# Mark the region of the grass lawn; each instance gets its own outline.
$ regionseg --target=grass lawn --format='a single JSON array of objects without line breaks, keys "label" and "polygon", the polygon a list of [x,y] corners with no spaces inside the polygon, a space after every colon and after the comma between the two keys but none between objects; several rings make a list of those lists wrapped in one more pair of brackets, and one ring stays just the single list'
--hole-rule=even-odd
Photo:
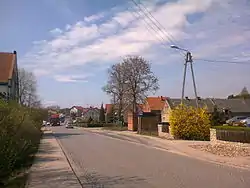
[{"label": "grass lawn", "polygon": [[238,131],[236,130],[241,131],[250,131],[250,128],[248,127],[233,126],[225,125],[227,126],[213,126],[212,128],[220,130],[235,130]]}]

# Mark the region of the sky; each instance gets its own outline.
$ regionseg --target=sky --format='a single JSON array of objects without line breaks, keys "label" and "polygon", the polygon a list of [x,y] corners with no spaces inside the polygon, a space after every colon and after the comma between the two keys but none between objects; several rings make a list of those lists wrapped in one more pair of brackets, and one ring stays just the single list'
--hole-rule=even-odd
[{"label": "sky", "polygon": [[[38,93],[44,105],[59,105],[63,107],[69,107],[74,105],[89,106],[99,106],[103,103],[109,103],[110,99],[101,89],[107,81],[107,70],[112,64],[120,62],[126,55],[140,55],[150,62],[154,73],[159,79],[160,89],[153,95],[180,98],[181,94],[184,60],[184,54],[177,50],[170,48],[170,45],[176,45],[188,50],[192,53],[198,96],[203,97],[225,97],[231,94],[238,94],[244,86],[250,88],[250,66],[246,64],[238,64],[218,62],[206,62],[201,59],[224,61],[250,62],[250,0],[139,0],[135,1],[148,9],[160,25],[157,29],[150,19],[143,14],[138,7],[129,0],[41,0],[37,1],[31,0],[0,0],[0,51],[9,52],[17,51],[18,57],[18,66],[33,72],[36,76],[38,84]],[[188,70],[185,96],[192,98],[194,94],[190,70]]]}]

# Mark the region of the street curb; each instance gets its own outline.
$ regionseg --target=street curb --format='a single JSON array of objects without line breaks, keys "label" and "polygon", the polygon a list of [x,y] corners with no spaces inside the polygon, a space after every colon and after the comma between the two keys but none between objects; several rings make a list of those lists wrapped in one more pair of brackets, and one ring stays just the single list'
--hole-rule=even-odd
[{"label": "street curb", "polygon": [[79,186],[83,188],[83,186],[81,182],[81,181],[77,175],[77,174],[74,169],[72,163],[71,159],[69,159],[65,152],[61,143],[59,139],[55,138],[57,137],[55,136],[53,131],[50,132],[54,135],[53,136],[57,142],[60,148],[60,149],[62,152],[66,160],[67,161],[72,172],[76,178],[79,184]]}]

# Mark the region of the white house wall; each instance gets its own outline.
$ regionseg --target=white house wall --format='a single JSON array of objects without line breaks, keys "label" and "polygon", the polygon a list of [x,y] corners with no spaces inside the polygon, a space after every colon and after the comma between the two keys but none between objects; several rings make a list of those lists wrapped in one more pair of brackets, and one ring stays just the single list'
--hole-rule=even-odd
[{"label": "white house wall", "polygon": [[8,86],[6,85],[0,85],[0,94],[2,92],[6,92],[7,94],[8,90]]},{"label": "white house wall", "polygon": [[91,117],[93,120],[98,121],[99,119],[99,111],[94,110],[90,110],[86,112],[83,116],[84,119],[87,120]]}]

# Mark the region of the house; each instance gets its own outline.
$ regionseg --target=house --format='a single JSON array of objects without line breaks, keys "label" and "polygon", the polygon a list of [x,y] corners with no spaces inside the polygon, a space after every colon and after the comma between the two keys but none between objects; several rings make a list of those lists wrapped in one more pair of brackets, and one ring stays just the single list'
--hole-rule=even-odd
[{"label": "house", "polygon": [[219,99],[213,98],[210,100],[214,103],[213,104],[217,106],[218,110],[223,111],[226,113],[228,112],[229,113],[231,117],[236,116],[245,116],[250,117],[250,99],[243,99],[239,98],[229,99]]},{"label": "house", "polygon": [[[181,99],[171,98],[166,98],[164,106],[161,112],[161,122],[164,122],[169,123],[169,117],[171,110],[180,105],[181,103]],[[199,99],[198,102],[199,107],[203,107],[206,108],[209,113],[212,113],[214,109],[214,103],[210,100],[212,99]],[[196,106],[196,99],[191,99],[187,98],[183,100],[183,104],[187,106],[197,107]]]},{"label": "house", "polygon": [[84,110],[84,108],[80,106],[74,106],[70,108],[70,114],[75,114],[77,118],[78,117],[81,117]]},{"label": "house", "polygon": [[[225,113],[226,114],[230,113],[229,114],[227,119],[234,116],[250,116],[250,99],[221,99],[208,98],[204,99],[199,99],[198,102],[199,107],[202,107],[207,109],[208,113],[212,113],[213,112],[215,107],[220,111]],[[181,104],[181,99],[167,98],[166,102],[163,109],[161,113],[162,118],[161,121],[164,122],[169,122],[169,115],[172,109]],[[189,99],[187,98],[182,101],[184,105],[196,107],[196,100],[194,99]]]},{"label": "house", "polygon": [[161,112],[163,108],[165,103],[166,97],[158,96],[160,97],[147,97],[145,100],[144,104],[141,104],[137,106],[137,112],[138,113],[134,114],[130,110],[127,116],[128,126],[128,130],[134,131],[138,131],[139,132],[144,130],[149,131],[154,131],[157,129],[157,125],[161,120]]},{"label": "house", "polygon": [[88,108],[84,111],[82,115],[82,119],[85,121],[87,121],[91,118],[93,121],[98,122],[99,120],[100,113],[100,109],[93,107],[89,107],[91,108]]},{"label": "house", "polygon": [[17,54],[15,50],[13,53],[0,52],[0,98],[2,98],[6,100],[15,100],[19,102],[19,81],[18,77],[17,58]]},{"label": "house", "polygon": [[167,97],[159,96],[157,97],[147,97],[145,100],[145,102],[143,106],[143,112],[149,112],[154,113],[159,116],[159,123],[161,120],[161,114],[163,113],[161,113],[164,107],[166,102],[165,102],[167,99]]}]

